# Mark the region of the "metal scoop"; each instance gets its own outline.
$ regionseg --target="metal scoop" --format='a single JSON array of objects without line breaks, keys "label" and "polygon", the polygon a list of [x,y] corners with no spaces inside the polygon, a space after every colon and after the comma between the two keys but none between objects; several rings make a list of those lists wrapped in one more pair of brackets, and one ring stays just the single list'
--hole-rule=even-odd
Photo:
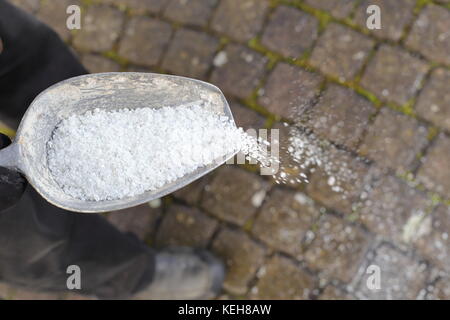
[{"label": "metal scoop", "polygon": [[55,128],[63,119],[75,114],[83,114],[95,108],[110,110],[114,110],[126,108],[133,109],[147,107],[155,108],[179,106],[199,101],[203,102],[205,107],[214,112],[226,116],[233,121],[233,117],[226,99],[218,88],[210,84],[200,81],[182,77],[147,73],[102,73],[76,77],[61,82],[49,88],[40,94],[32,103],[25,114],[21,122],[14,142],[7,148],[0,151],[0,166],[12,168],[23,173],[34,188],[48,201],[56,206],[72,211],[81,212],[103,212],[117,210],[134,206],[162,197],[183,187],[213,170],[235,155],[230,154],[208,166],[202,167],[174,182],[166,185],[158,190],[146,192],[137,196],[118,200],[90,201],[79,200],[64,193],[61,187],[57,184],[48,168],[47,155],[47,143],[50,139]]}]

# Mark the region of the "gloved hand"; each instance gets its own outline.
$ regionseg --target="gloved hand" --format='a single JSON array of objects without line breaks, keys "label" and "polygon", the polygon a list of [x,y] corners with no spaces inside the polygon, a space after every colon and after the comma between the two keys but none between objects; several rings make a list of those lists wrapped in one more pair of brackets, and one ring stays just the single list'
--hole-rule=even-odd
[{"label": "gloved hand", "polygon": [[[15,204],[21,197],[27,185],[26,179],[19,173],[15,171],[10,170],[6,168],[0,167],[0,212],[7,209]],[[0,133],[0,149],[4,148],[11,144],[11,140],[6,136]]]}]

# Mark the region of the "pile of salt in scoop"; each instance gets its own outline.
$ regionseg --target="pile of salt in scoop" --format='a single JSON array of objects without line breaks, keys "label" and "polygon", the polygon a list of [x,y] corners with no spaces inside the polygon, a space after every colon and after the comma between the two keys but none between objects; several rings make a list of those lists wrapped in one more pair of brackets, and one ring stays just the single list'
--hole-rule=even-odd
[{"label": "pile of salt in scoop", "polygon": [[248,135],[227,117],[208,110],[200,105],[190,105],[175,107],[165,107],[157,109],[145,108],[130,110],[126,108],[114,111],[96,109],[81,115],[74,115],[62,120],[56,128],[47,146],[47,157],[49,168],[55,180],[65,193],[75,198],[90,201],[112,200],[131,197],[160,188],[200,168],[225,159],[229,155],[239,151],[262,162],[265,156],[256,139]]}]

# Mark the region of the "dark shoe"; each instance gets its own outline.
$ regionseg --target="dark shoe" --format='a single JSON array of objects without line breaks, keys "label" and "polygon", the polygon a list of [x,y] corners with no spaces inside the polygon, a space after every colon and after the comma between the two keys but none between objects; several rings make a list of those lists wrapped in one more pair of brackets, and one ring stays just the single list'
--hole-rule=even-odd
[{"label": "dark shoe", "polygon": [[209,252],[205,250],[196,250],[188,248],[172,248],[174,249],[163,250],[156,254],[155,261],[155,272],[153,280],[149,287],[145,289],[137,295],[136,299],[180,300],[187,300],[210,299],[215,297],[220,293],[225,275],[225,269],[223,264]]}]

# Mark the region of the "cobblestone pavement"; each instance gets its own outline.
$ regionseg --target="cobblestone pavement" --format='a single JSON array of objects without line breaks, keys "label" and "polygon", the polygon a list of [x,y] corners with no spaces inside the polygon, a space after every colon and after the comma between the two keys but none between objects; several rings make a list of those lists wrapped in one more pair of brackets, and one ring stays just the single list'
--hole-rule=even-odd
[{"label": "cobblestone pavement", "polygon": [[[228,271],[222,298],[343,299],[450,299],[450,20],[450,1],[446,0],[291,0],[13,0],[19,5],[53,27],[72,48],[91,72],[118,71],[162,72],[193,77],[213,82],[225,92],[240,125],[246,128],[278,127],[290,114],[293,105],[307,102],[315,105],[317,118],[322,113],[332,115],[332,121],[317,133],[342,149],[349,165],[358,173],[353,184],[347,186],[352,195],[345,200],[331,191],[326,177],[314,172],[308,185],[284,186],[276,185],[273,180],[259,175],[249,166],[225,166],[173,195],[147,205],[107,215],[109,220],[123,230],[132,231],[151,246],[186,245],[210,248],[226,261]],[[83,25],[79,32],[69,32],[65,27],[67,4],[81,4],[83,11]],[[81,298],[77,296],[38,294],[1,285],[0,291],[4,298]],[[369,4],[378,4],[382,10],[383,29],[371,31],[365,27],[366,9]],[[369,276],[365,268],[375,264],[381,268],[381,290],[370,290],[366,284]],[[359,180],[370,181],[360,188]]]}]

